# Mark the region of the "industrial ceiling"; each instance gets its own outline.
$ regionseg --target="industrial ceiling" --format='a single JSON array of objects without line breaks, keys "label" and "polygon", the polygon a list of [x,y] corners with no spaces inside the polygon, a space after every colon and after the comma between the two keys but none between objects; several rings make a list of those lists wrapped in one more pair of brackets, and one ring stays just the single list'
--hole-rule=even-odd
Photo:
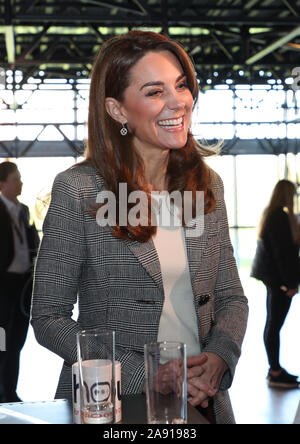
[{"label": "industrial ceiling", "polygon": [[[251,84],[264,83],[271,77],[280,80],[285,86],[285,79],[291,76],[294,68],[300,66],[300,0],[128,0],[100,1],[96,0],[0,0],[0,66],[6,70],[21,70],[23,74],[21,86],[31,77],[38,76],[42,69],[46,78],[88,78],[95,53],[106,39],[113,35],[123,33],[131,29],[145,29],[166,33],[181,43],[193,59],[200,85],[204,88],[213,88],[215,84],[225,83],[229,78],[235,83],[246,83]],[[289,150],[298,151],[298,141],[284,142],[285,147],[292,146]],[[208,78],[212,79],[208,86],[206,81]],[[237,145],[242,147],[243,143]]]}]

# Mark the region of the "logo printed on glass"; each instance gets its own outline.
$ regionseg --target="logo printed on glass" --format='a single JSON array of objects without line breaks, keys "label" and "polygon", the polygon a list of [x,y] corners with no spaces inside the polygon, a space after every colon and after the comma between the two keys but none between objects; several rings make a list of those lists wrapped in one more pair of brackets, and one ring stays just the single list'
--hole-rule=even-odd
[{"label": "logo printed on glass", "polygon": [[95,402],[102,402],[107,401],[110,397],[111,389],[111,385],[107,382],[98,382],[94,384],[93,384],[90,390],[91,394],[92,401]]}]

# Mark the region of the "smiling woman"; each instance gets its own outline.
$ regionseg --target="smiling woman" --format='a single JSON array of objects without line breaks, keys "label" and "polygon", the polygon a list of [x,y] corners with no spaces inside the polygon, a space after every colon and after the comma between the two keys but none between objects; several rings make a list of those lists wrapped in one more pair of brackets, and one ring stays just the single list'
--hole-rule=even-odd
[{"label": "smiling woman", "polygon": [[[113,98],[106,98],[107,110],[113,119],[126,124],[133,135],[133,143],[136,150],[148,164],[150,169],[148,182],[154,179],[163,190],[165,186],[165,182],[160,183],[165,174],[166,163],[169,153],[169,149],[179,149],[186,145],[194,101],[192,94],[187,84],[186,77],[178,60],[173,54],[168,51],[149,52],[131,69],[130,84],[124,93],[124,100],[120,102]],[[159,173],[157,169],[157,164],[164,169]],[[144,83],[148,78],[149,82]]]},{"label": "smiling woman", "polygon": [[[192,62],[180,45],[164,36],[149,32],[134,31],[125,35],[113,38],[104,44],[96,57],[91,79],[88,130],[87,162],[95,167],[101,174],[109,190],[115,193],[118,201],[118,183],[128,183],[128,193],[139,190],[149,193],[153,190],[190,191],[196,195],[196,191],[203,191],[205,196],[205,214],[214,210],[215,202],[209,170],[203,160],[202,155],[216,154],[199,145],[190,132],[192,110],[198,98],[199,88]],[[114,229],[114,234],[122,239],[133,237],[140,241],[146,242],[157,231],[150,223],[143,227],[121,226],[117,223]],[[196,211],[196,199],[194,196],[193,206],[194,216]],[[149,197],[149,215],[151,201]],[[127,128],[127,133],[122,130]]]},{"label": "smiling woman", "polygon": [[[32,313],[32,322],[38,342],[65,359],[56,396],[71,399],[71,366],[77,359],[75,336],[80,329],[116,330],[116,358],[122,365],[122,394],[142,393],[145,382],[144,345],[156,341],[174,341],[186,343],[187,349],[188,401],[203,412],[211,422],[232,423],[234,419],[227,390],[231,384],[241,349],[248,313],[247,302],[241,286],[230,240],[221,178],[203,161],[207,151],[196,142],[189,129],[192,111],[198,96],[198,85],[192,62],[181,46],[164,36],[150,32],[133,31],[109,40],[102,46],[95,60],[91,79],[86,160],[58,175],[54,183],[51,202],[43,227],[43,236],[35,272]],[[142,223],[135,206],[138,193],[144,197],[147,214],[151,218],[151,193],[177,194],[184,214],[188,203],[196,226],[186,224]],[[99,195],[112,196],[117,218],[114,226],[98,224],[96,216],[99,209]],[[177,209],[166,199],[161,199],[160,214],[177,214]],[[197,195],[199,191],[203,199],[202,211],[197,215]],[[79,310],[78,322],[72,319],[72,310],[78,300]],[[131,223],[132,212],[140,223]],[[121,204],[126,201],[125,215]]]}]

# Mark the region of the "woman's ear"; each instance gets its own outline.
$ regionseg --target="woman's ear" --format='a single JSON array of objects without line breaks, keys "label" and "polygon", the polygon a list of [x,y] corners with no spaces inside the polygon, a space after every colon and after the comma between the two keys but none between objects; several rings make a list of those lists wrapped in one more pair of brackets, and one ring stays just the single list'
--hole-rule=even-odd
[{"label": "woman's ear", "polygon": [[123,115],[122,110],[122,106],[119,101],[113,98],[109,97],[105,99],[105,104],[107,113],[115,120],[124,125],[127,121],[125,116]]}]

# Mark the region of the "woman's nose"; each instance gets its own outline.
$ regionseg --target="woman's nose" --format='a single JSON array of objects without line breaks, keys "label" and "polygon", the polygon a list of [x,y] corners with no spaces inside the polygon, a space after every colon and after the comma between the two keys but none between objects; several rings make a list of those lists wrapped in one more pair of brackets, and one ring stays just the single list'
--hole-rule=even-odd
[{"label": "woman's nose", "polygon": [[170,93],[168,97],[167,106],[172,110],[179,110],[184,109],[185,105],[184,101],[183,101],[181,96],[180,98],[176,92],[172,93]]}]

